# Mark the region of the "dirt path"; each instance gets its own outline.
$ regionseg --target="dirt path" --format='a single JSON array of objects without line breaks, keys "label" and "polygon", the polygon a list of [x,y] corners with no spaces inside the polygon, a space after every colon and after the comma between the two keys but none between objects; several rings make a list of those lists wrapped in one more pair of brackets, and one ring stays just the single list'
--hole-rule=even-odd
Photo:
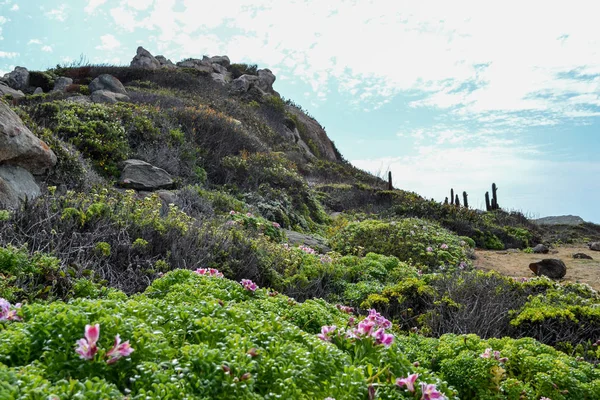
[{"label": "dirt path", "polygon": [[[583,245],[569,245],[561,246],[550,250],[549,254],[530,254],[521,252],[504,251],[476,250],[477,259],[474,263],[475,267],[485,271],[494,270],[504,275],[514,277],[532,277],[533,273],[528,268],[529,264],[545,258],[557,258],[562,260],[567,265],[567,273],[564,280],[573,282],[586,283],[593,287],[595,290],[600,291],[600,252],[588,250],[588,246]],[[575,253],[584,253],[594,258],[593,260],[575,259],[571,256]]]}]

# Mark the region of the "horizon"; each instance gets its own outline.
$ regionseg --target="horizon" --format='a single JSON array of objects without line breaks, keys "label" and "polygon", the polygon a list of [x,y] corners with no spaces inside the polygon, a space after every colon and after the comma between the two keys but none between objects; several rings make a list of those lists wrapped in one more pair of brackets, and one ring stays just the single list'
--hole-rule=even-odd
[{"label": "horizon", "polygon": [[271,69],[277,78],[274,88],[284,97],[298,103],[321,123],[344,157],[354,165],[376,174],[392,170],[394,186],[442,203],[452,187],[462,203],[462,191],[468,192],[470,208],[485,208],[484,193],[497,183],[499,205],[507,211],[516,210],[531,218],[576,214],[589,222],[600,223],[600,211],[593,203],[600,195],[600,162],[596,156],[600,148],[600,48],[600,31],[596,27],[593,1],[574,1],[567,8],[542,2],[486,4],[477,1],[414,3],[311,1],[289,4],[243,0],[206,6],[190,0],[76,0],[27,2],[23,0],[0,0],[0,75],[20,66],[37,71],[75,62],[83,55],[89,62],[128,65],[139,46],[175,61],[205,55],[228,55],[233,63],[248,63]]}]

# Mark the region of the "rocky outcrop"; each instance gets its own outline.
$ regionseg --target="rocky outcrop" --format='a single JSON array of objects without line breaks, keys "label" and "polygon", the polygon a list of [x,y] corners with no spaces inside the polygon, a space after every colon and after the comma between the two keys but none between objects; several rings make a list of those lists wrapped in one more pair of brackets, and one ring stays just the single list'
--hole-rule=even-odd
[{"label": "rocky outcrop", "polygon": [[258,71],[258,82],[257,87],[266,93],[271,94],[275,94],[273,87],[273,85],[276,79],[275,75],[268,69],[262,69]]},{"label": "rocky outcrop", "polygon": [[20,90],[16,90],[10,87],[4,82],[0,82],[0,96],[9,95],[13,97],[15,99],[19,99],[25,97],[25,94]]},{"label": "rocky outcrop", "polygon": [[67,88],[69,86],[73,84],[73,80],[72,78],[64,77],[59,77],[55,82],[54,86],[53,91],[58,92],[64,92]]},{"label": "rocky outcrop", "polygon": [[96,78],[90,83],[89,88],[90,92],[93,93],[97,91],[106,91],[126,95],[128,94],[125,88],[121,82],[116,78],[111,75],[107,74],[102,74]]},{"label": "rocky outcrop", "polygon": [[538,276],[546,276],[552,279],[562,279],[566,274],[567,268],[564,262],[558,259],[545,259],[535,263],[531,263],[529,267],[531,271]]},{"label": "rocky outcrop", "polygon": [[140,68],[153,70],[161,68],[161,62],[155,58],[149,51],[140,46],[137,49],[137,53],[134,57],[130,64],[130,67],[135,68]]},{"label": "rocky outcrop", "polygon": [[562,216],[550,216],[532,220],[535,223],[539,225],[580,225],[586,222],[582,218],[578,216],[568,215]]},{"label": "rocky outcrop", "polygon": [[56,164],[57,159],[55,155],[45,143],[39,139],[25,126],[21,120],[10,108],[6,103],[0,101],[0,164],[18,166],[26,169],[34,174],[41,174]]},{"label": "rocky outcrop", "polygon": [[210,57],[204,56],[202,61],[206,62],[209,64],[218,64],[226,68],[229,68],[231,64],[228,56],[216,56]]},{"label": "rocky outcrop", "polygon": [[0,209],[15,209],[19,207],[22,201],[35,199],[40,196],[41,192],[32,174],[24,168],[18,166],[0,165]]},{"label": "rocky outcrop", "polygon": [[600,242],[593,242],[589,244],[589,249],[595,251],[600,251]]},{"label": "rocky outcrop", "polygon": [[549,252],[549,248],[546,246],[542,244],[538,244],[532,249],[534,254],[546,254]]},{"label": "rocky outcrop", "polygon": [[19,90],[24,91],[29,88],[30,80],[30,76],[29,72],[26,68],[17,66],[12,72],[5,74],[2,80],[10,87],[15,90]]},{"label": "rocky outcrop", "polygon": [[152,191],[160,189],[167,189],[172,187],[174,182],[170,175],[164,170],[141,160],[131,159],[123,162],[123,170],[120,179],[120,185],[126,188],[145,191]]},{"label": "rocky outcrop", "polygon": [[308,246],[312,248],[321,253],[328,253],[333,250],[327,245],[325,240],[317,237],[305,234],[290,230],[284,230],[289,243],[295,245],[303,245]]},{"label": "rocky outcrop", "polygon": [[209,62],[198,59],[188,59],[175,64],[179,67],[184,68],[192,68],[204,73],[208,74],[213,73],[214,70],[212,66]]},{"label": "rocky outcrop", "polygon": [[245,74],[234,80],[231,85],[231,91],[239,94],[247,92],[251,86],[256,84],[259,80],[258,76]]},{"label": "rocky outcrop", "polygon": [[317,157],[326,159],[332,161],[343,161],[337,157],[339,153],[335,151],[334,146],[324,129],[317,121],[310,117],[294,106],[287,105],[286,110],[288,113],[295,116],[294,126],[297,122],[303,126],[295,126],[299,132],[300,140],[298,143],[302,148],[310,148],[311,154]]},{"label": "rocky outcrop", "polygon": [[166,59],[165,57],[161,55],[158,55],[155,57],[157,61],[158,60],[162,68],[172,69],[176,69],[177,67],[170,59]]}]

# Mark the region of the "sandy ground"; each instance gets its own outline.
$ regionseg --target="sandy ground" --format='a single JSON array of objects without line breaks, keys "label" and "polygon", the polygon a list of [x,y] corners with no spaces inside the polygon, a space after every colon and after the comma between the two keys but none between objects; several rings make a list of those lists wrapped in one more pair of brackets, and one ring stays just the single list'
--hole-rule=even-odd
[{"label": "sandy ground", "polygon": [[[564,280],[573,282],[586,283],[593,287],[595,290],[600,291],[600,252],[588,250],[588,246],[583,245],[567,245],[558,247],[550,250],[549,254],[529,254],[521,252],[506,251],[476,250],[477,259],[473,262],[476,268],[487,271],[494,270],[504,275],[515,277],[530,277],[534,276],[528,267],[530,263],[538,261],[545,258],[557,258],[562,260],[567,265],[567,272]],[[576,253],[584,253],[592,257],[594,260],[575,259],[571,256]]]}]

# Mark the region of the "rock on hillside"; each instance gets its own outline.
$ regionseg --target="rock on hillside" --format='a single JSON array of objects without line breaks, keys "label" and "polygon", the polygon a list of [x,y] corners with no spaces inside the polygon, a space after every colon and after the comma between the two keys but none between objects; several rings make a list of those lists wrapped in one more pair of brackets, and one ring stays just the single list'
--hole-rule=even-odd
[{"label": "rock on hillside", "polygon": [[550,216],[532,220],[535,223],[539,225],[580,225],[586,222],[579,216],[568,215],[563,216]]},{"label": "rock on hillside", "polygon": [[[324,129],[316,120],[308,116],[304,112],[293,106],[286,106],[286,111],[290,113],[294,118],[294,122],[289,128],[295,127],[299,136],[299,144],[309,150],[314,156],[326,159],[332,161],[342,161],[340,157]],[[299,122],[300,126],[295,122]]]}]

